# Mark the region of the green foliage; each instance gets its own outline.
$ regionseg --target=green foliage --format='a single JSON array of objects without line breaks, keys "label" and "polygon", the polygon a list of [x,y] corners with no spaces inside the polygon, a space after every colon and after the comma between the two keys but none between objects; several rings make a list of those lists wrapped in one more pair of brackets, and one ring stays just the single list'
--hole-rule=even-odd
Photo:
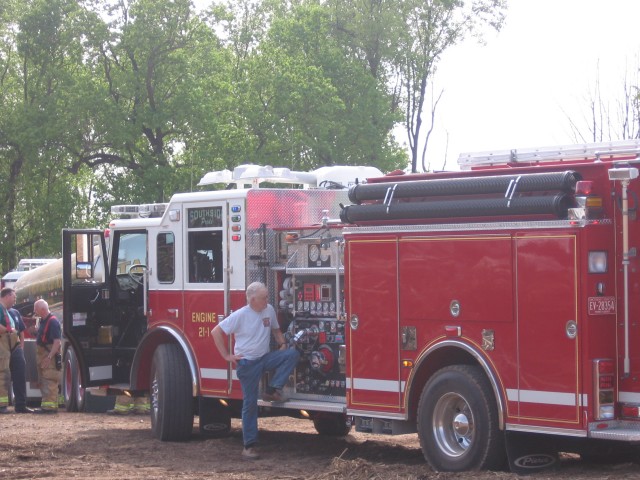
[{"label": "green foliage", "polygon": [[245,63],[246,79],[242,86],[244,114],[252,141],[253,151],[246,153],[253,163],[284,165],[299,170],[334,164],[371,164],[386,169],[398,168],[402,161],[402,154],[388,136],[398,118],[389,108],[389,99],[383,86],[362,68],[362,64],[352,57],[340,42],[328,9],[315,5],[296,6],[284,16],[274,18],[268,33],[257,51],[250,55]]},{"label": "green foliage", "polygon": [[[403,108],[412,102],[411,92],[419,92],[418,84],[406,80],[432,74],[436,60],[445,48],[466,33],[475,31],[475,23],[499,25],[500,0],[431,0],[420,2],[416,0],[224,0],[197,14],[190,0],[5,0],[0,7],[0,170],[2,218],[0,225],[0,271],[6,271],[22,257],[59,255],[59,230],[64,227],[104,227],[111,205],[168,201],[173,192],[194,190],[203,173],[247,163],[268,164],[302,170],[337,164],[367,164],[389,171],[407,165],[407,155],[394,141],[392,129],[407,118]],[[453,16],[466,7],[473,15]]]}]

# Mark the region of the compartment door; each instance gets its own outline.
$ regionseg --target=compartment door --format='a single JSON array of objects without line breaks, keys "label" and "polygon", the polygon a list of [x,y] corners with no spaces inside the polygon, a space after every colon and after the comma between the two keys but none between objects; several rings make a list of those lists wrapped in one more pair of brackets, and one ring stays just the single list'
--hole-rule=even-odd
[{"label": "compartment door", "polygon": [[348,408],[353,410],[399,412],[401,408],[401,395],[399,354],[398,283],[397,262],[397,239],[392,237],[361,240],[350,240],[347,244],[347,272],[345,276],[347,305],[347,368]]},{"label": "compartment door", "polygon": [[580,330],[577,308],[577,267],[575,235],[542,234],[515,237],[517,271],[518,376],[518,388],[507,392],[510,401],[516,401],[518,405],[518,416],[522,424],[545,424],[549,426],[577,427],[580,421],[580,389],[579,352]]}]

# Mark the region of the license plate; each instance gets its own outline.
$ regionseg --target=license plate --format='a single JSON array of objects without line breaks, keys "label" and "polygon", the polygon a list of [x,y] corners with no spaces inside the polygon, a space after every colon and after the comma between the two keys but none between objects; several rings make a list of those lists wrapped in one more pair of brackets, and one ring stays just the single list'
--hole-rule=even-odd
[{"label": "license plate", "polygon": [[595,315],[616,314],[616,302],[615,297],[609,296],[611,297],[588,297],[588,311],[589,315]]}]

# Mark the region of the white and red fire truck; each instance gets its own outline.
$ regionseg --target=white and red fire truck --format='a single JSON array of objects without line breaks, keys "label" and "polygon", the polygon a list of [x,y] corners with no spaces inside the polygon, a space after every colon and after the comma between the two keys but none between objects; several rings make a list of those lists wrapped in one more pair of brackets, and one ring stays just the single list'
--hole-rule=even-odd
[{"label": "white and red fire truck", "polygon": [[[640,272],[636,255],[640,236],[638,210],[640,141],[461,155],[460,172],[381,176],[357,170],[346,177],[307,175],[304,181],[335,188],[352,182],[350,189],[312,188],[246,188],[175,195],[168,205],[120,208],[135,218],[114,220],[110,226],[109,252],[102,231],[63,231],[64,291],[64,332],[68,341],[67,354],[79,366],[76,381],[87,387],[108,387],[106,391],[151,392],[152,431],[161,440],[189,439],[196,413],[202,433],[224,436],[230,429],[230,417],[239,415],[242,397],[234,369],[217,354],[209,332],[225,315],[245,304],[244,289],[255,280],[266,282],[288,340],[303,353],[286,389],[289,401],[279,404],[259,402],[264,410],[311,418],[320,434],[345,435],[353,425],[357,431],[394,434],[418,432],[425,458],[435,470],[500,469],[508,459],[513,469],[524,471],[553,464],[558,450],[609,456],[633,452],[640,441]],[[209,174],[202,183],[225,181],[238,184],[273,175],[282,183],[293,180],[284,171],[251,173],[249,166],[232,175]]]}]

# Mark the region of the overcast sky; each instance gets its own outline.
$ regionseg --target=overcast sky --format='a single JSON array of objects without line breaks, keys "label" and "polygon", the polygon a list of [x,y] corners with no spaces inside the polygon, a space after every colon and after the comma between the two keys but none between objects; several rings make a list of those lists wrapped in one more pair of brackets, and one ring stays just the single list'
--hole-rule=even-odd
[{"label": "overcast sky", "polygon": [[583,126],[591,92],[599,75],[604,97],[613,102],[624,97],[622,86],[626,69],[633,80],[637,78],[638,55],[640,51],[640,0],[510,0],[506,22],[501,32],[488,34],[485,47],[471,40],[444,53],[433,84],[445,91],[437,110],[436,125],[428,151],[432,169],[443,169],[446,150],[446,169],[456,169],[459,153],[570,144],[575,142],[567,115]]}]

